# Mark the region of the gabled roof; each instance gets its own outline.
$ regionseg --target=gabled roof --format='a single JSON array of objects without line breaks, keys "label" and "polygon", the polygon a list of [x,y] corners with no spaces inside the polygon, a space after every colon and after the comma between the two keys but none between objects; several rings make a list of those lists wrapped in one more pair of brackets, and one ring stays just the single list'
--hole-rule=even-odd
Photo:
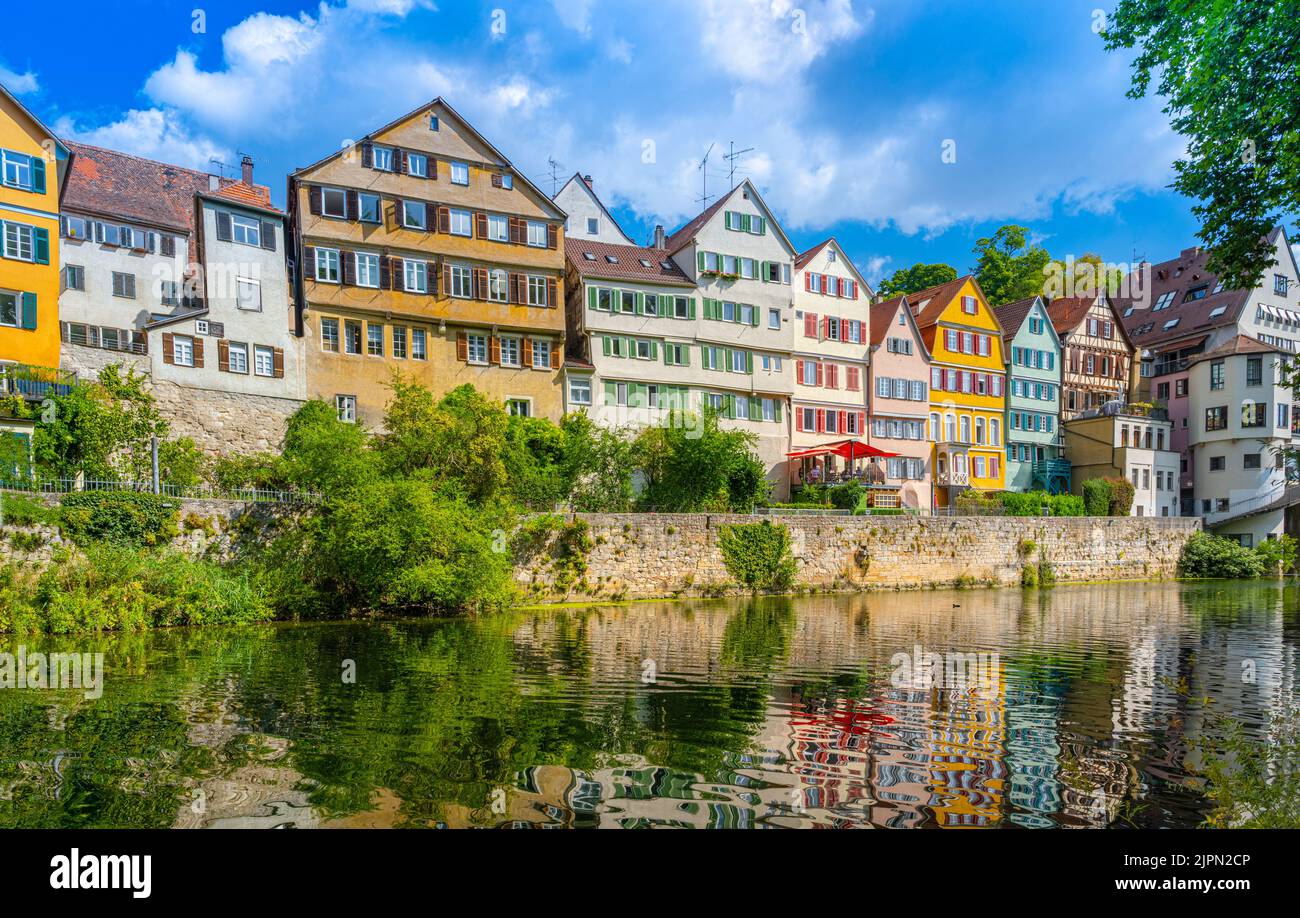
[{"label": "gabled roof", "polygon": [[[628,245],[618,245],[577,238],[565,237],[565,254],[569,264],[583,277],[694,287],[694,283],[676,264],[666,250]],[[648,268],[640,263],[643,258],[651,264]]]},{"label": "gabled roof", "polygon": [[890,299],[870,305],[868,318],[870,342],[873,349],[882,344],[897,312],[902,307],[915,337],[922,350],[922,356],[928,361],[930,357],[929,349],[917,323],[909,302],[909,295],[901,294]]},{"label": "gabled roof", "polygon": [[865,279],[851,259],[847,257],[846,253],[836,238],[832,236],[803,253],[797,255],[794,264],[795,272],[801,271],[818,254],[829,246],[833,246],[838,253],[842,263],[846,265],[869,300],[874,297],[874,293],[869,282]]},{"label": "gabled roof", "polygon": [[1191,357],[1188,366],[1207,360],[1220,359],[1232,356],[1257,354],[1284,353],[1281,349],[1267,344],[1255,338],[1244,335],[1238,335],[1213,350]]},{"label": "gabled roof", "polygon": [[0,82],[0,92],[16,106],[32,123],[36,129],[54,142],[58,148],[66,157],[69,153],[69,147],[37,117],[12,93]]},{"label": "gabled roof", "polygon": [[[1139,300],[1134,297],[1115,298],[1115,308],[1121,313],[1131,306],[1138,307],[1122,322],[1137,347],[1162,349],[1189,336],[1237,324],[1254,290],[1225,289],[1214,292],[1219,286],[1219,277],[1208,270],[1209,251],[1199,246],[1182,251],[1178,257],[1150,266],[1151,290]],[[1285,230],[1279,226],[1273,229],[1268,238],[1276,247],[1280,237],[1285,241]],[[1188,291],[1208,286],[1207,295],[1200,299],[1187,300]],[[1170,306],[1157,312],[1151,308],[1164,295],[1171,295]],[[1151,330],[1139,335],[1134,334],[1135,330],[1153,322]],[[1180,320],[1174,328],[1164,329],[1164,325],[1175,317]],[[1294,267],[1295,261],[1289,245],[1285,247]],[[1135,280],[1131,274],[1125,281],[1132,284]],[[1222,312],[1212,317],[1221,307]]]},{"label": "gabled roof", "polygon": [[[994,313],[1002,327],[1004,334],[1008,339],[1012,339],[1016,336],[1026,320],[1037,304],[1050,319],[1046,303],[1041,296],[1035,296],[994,308]],[[1049,321],[1047,325],[1056,344],[1060,346],[1060,336],[1053,322]]]},{"label": "gabled roof", "polygon": [[264,211],[268,211],[276,214],[283,215],[282,211],[272,205],[270,198],[269,187],[260,185],[248,185],[239,180],[223,185],[219,190],[201,196],[213,199],[227,201]]},{"label": "gabled roof", "polygon": [[[407,121],[435,107],[440,107],[448,114],[468,133],[489,151],[500,165],[509,167],[514,178],[522,183],[537,199],[543,206],[551,210],[554,219],[563,219],[568,215],[536,186],[497,148],[450,105],[443,97],[439,96],[429,102],[419,106],[360,138],[355,145],[374,140],[378,136]],[[350,148],[342,148],[311,164],[297,169],[290,173],[291,178],[299,177],[347,153]]]},{"label": "gabled roof", "polygon": [[944,311],[968,280],[978,287],[978,283],[972,275],[965,275],[944,283],[908,295],[907,299],[920,328],[924,330],[936,323]]},{"label": "gabled roof", "polygon": [[738,192],[746,188],[767,216],[768,224],[773,227],[779,238],[793,256],[797,251],[752,182],[748,178],[721,197],[704,211],[668,237],[666,247],[669,254],[674,254],[691,243],[699,232],[726,204]]},{"label": "gabled roof", "polygon": [[633,244],[632,240],[622,228],[616,219],[607,208],[591,186],[587,184],[581,173],[576,173],[561,187],[552,200],[558,199],[576,180],[578,189],[583,192],[599,207],[601,211],[618,233],[625,239],[629,245]]},{"label": "gabled roof", "polygon": [[1107,294],[1093,295],[1088,296],[1060,297],[1051,300],[1047,305],[1047,311],[1057,335],[1060,340],[1077,329],[1093,306],[1100,300],[1104,300],[1116,328],[1125,342],[1131,347],[1135,347],[1115,306],[1114,300]]},{"label": "gabled roof", "polygon": [[192,233],[195,219],[194,195],[208,193],[210,176],[199,171],[146,159],[129,154],[69,141],[73,157],[60,205],[63,210],[131,221]]}]

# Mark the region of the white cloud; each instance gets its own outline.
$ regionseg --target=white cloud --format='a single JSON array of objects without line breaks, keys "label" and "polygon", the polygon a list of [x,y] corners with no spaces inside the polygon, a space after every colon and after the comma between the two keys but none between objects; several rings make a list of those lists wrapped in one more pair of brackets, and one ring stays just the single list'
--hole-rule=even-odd
[{"label": "white cloud", "polygon": [[584,37],[589,37],[592,31],[591,20],[591,12],[594,0],[552,0],[552,5],[562,25]]},{"label": "white cloud", "polygon": [[786,0],[705,0],[698,14],[702,19],[698,26],[702,47],[708,58],[730,75],[758,83],[778,84],[802,72],[833,45],[856,37],[870,24],[875,14],[869,10],[860,20],[854,13],[851,0],[812,0],[799,4]]},{"label": "white cloud", "polygon": [[39,90],[39,82],[36,73],[30,70],[24,73],[18,73],[0,64],[0,83],[14,95],[23,95],[33,93]]},{"label": "white cloud", "polygon": [[226,162],[233,162],[233,152],[205,137],[192,135],[174,113],[161,109],[129,110],[116,122],[92,128],[80,128],[69,118],[62,118],[52,127],[56,134],[90,144],[206,171],[212,171],[209,160],[214,158]]}]

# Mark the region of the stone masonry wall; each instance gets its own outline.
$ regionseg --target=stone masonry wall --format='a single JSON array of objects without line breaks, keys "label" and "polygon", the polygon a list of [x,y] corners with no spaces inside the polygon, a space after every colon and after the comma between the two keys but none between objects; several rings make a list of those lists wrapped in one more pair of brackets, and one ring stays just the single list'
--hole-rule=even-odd
[{"label": "stone masonry wall", "polygon": [[[818,590],[915,589],[963,584],[1019,585],[1024,564],[1049,561],[1059,582],[1174,578],[1183,543],[1202,527],[1198,519],[1132,518],[997,518],[789,516],[769,518],[788,527],[798,567],[798,586]],[[636,598],[723,594],[734,589],[718,546],[719,526],[759,521],[747,515],[577,515],[587,523],[592,544],[580,585],[560,595],[553,589],[557,570],[544,555],[517,566],[516,579],[538,599],[602,597]]]}]

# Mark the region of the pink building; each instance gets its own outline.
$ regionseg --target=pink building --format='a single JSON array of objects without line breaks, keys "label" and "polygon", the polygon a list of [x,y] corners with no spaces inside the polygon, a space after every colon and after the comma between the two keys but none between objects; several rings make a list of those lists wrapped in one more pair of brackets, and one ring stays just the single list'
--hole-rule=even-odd
[{"label": "pink building", "polygon": [[906,296],[900,296],[872,305],[869,311],[870,335],[867,442],[878,449],[896,454],[896,458],[880,459],[878,465],[884,474],[882,480],[872,486],[880,491],[877,507],[887,503],[889,494],[897,495],[898,506],[929,511],[932,506],[931,442],[928,427],[930,397],[929,386],[929,353],[922,338]]},{"label": "pink building", "polygon": [[1190,409],[1188,360],[1175,358],[1161,361],[1157,368],[1158,374],[1150,380],[1151,394],[1157,407],[1165,406],[1172,424],[1170,449],[1178,453],[1180,457],[1179,476],[1180,506],[1182,515],[1194,515],[1192,503],[1194,479],[1189,450],[1190,443],[1189,428]]}]

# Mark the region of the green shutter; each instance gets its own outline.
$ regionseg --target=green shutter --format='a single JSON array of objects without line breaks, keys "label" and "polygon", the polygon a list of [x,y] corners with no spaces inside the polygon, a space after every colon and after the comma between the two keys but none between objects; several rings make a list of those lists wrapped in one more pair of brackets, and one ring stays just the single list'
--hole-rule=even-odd
[{"label": "green shutter", "polygon": [[757,306],[751,306],[751,325],[754,327],[758,327],[760,323],[760,315],[761,309]]},{"label": "green shutter", "polygon": [[46,167],[44,159],[38,156],[31,157],[32,185],[32,191],[43,195],[46,191]]},{"label": "green shutter", "polygon": [[745,352],[747,373],[752,374],[753,372],[753,353],[747,351]]},{"label": "green shutter", "polygon": [[698,270],[702,272],[705,270],[705,253],[701,250],[697,252]]},{"label": "green shutter", "polygon": [[689,366],[689,348],[686,346],[682,346],[680,354],[681,359],[680,366]]},{"label": "green shutter", "polygon": [[609,336],[602,336],[602,352],[604,356],[610,356],[611,352],[611,342]]},{"label": "green shutter", "polygon": [[769,262],[763,260],[760,267],[760,280],[765,283],[768,282],[769,271],[768,270]]},{"label": "green shutter", "polygon": [[634,292],[634,310],[636,315],[644,315],[644,295],[641,291]]},{"label": "green shutter", "polygon": [[657,342],[652,340],[650,343],[650,355],[651,359],[658,359],[658,346]]},{"label": "green shutter", "polygon": [[725,404],[726,410],[726,415],[729,419],[733,419],[736,417],[735,404],[735,395],[727,395]]},{"label": "green shutter", "polygon": [[41,228],[34,228],[34,245],[35,261],[37,264],[48,265],[50,261],[49,233],[47,229]]},{"label": "green shutter", "polygon": [[757,235],[764,235],[766,230],[766,220],[762,217],[757,217]]},{"label": "green shutter", "polygon": [[596,288],[592,286],[588,286],[587,289],[589,308],[593,310],[597,309],[598,297],[598,293]]},{"label": "green shutter", "polygon": [[37,294],[29,292],[23,292],[21,296],[21,327],[26,330],[35,330],[37,327]]},{"label": "green shutter", "polygon": [[694,320],[696,317],[696,303],[693,297],[689,301],[688,316],[690,320]]},{"label": "green shutter", "polygon": [[782,404],[780,399],[774,399],[774,420],[779,423],[782,419]]},{"label": "green shutter", "polygon": [[605,401],[605,405],[616,405],[616,383],[612,381],[604,381]]}]

